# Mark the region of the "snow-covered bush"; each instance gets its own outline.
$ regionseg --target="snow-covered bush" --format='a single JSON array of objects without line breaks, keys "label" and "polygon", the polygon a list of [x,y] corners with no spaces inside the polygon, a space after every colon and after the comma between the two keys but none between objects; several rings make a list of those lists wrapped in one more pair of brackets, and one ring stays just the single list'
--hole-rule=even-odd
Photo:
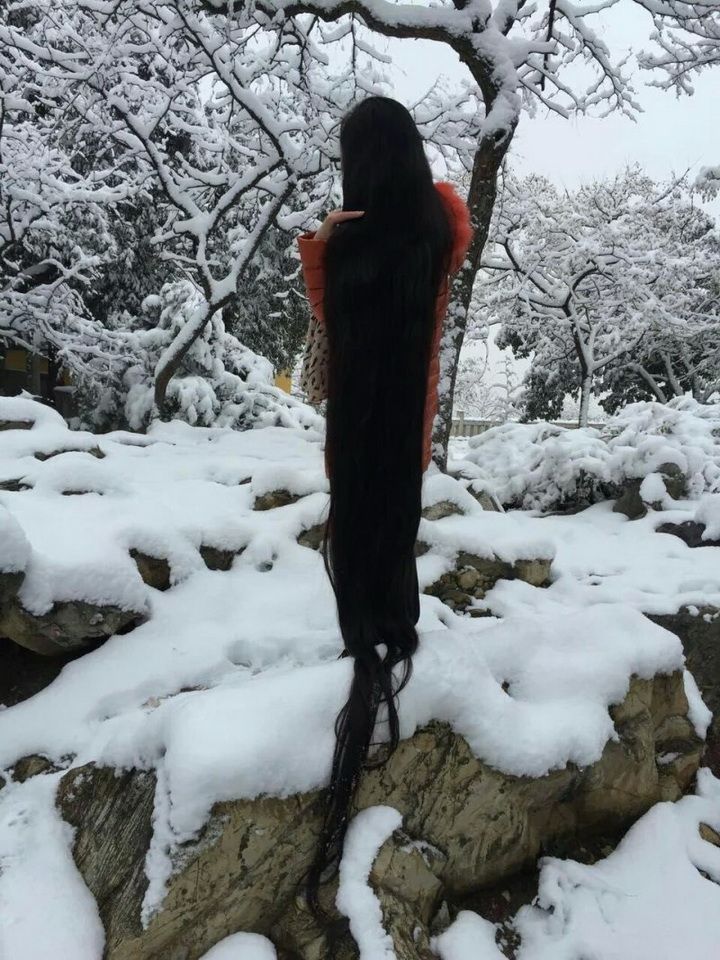
[{"label": "snow-covered bush", "polygon": [[[272,364],[244,346],[225,329],[220,311],[205,323],[201,336],[193,341],[176,374],[169,382],[166,400],[169,417],[199,426],[220,426],[245,429],[258,425],[281,425],[319,428],[321,420],[313,410],[274,385]],[[172,346],[183,343],[182,330],[193,325],[199,312],[206,309],[205,299],[189,279],[163,285],[159,295],[146,298],[142,306],[148,316],[147,329],[136,328],[125,334],[132,346],[130,360],[102,387],[95,385],[87,391],[80,387],[82,419],[96,429],[127,427],[134,430],[143,430],[155,416],[154,398],[156,371]]]},{"label": "snow-covered bush", "polygon": [[670,403],[642,402],[629,405],[600,428],[566,428],[543,422],[530,424],[510,423],[493,428],[469,440],[466,458],[480,469],[479,476],[490,484],[503,504],[507,506],[546,511],[582,506],[617,497],[629,481],[642,479],[658,473],[670,463],[684,476],[687,496],[692,499],[720,490],[720,404],[701,404],[689,397],[673,399]]}]

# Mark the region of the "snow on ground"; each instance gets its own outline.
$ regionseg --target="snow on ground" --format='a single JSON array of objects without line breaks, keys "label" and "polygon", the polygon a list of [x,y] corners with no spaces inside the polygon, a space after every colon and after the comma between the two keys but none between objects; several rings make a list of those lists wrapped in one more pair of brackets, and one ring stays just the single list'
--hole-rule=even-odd
[{"label": "snow on ground", "polygon": [[[613,511],[611,502],[599,503],[575,515],[535,517],[519,512],[489,515],[482,521],[485,535],[491,542],[493,528],[508,518],[514,527],[516,537],[521,541],[524,530],[554,544],[553,583],[549,590],[539,591],[520,581],[501,580],[486,599],[493,612],[501,616],[555,611],[557,615],[570,608],[619,603],[653,614],[674,613],[682,606],[720,605],[720,565],[717,547],[690,548],[675,535],[655,532],[657,527],[668,522],[678,523],[693,518],[696,504],[687,500],[669,511],[651,512],[644,518],[632,521]],[[463,520],[452,515],[441,522],[451,537]]]},{"label": "snow on ground", "polygon": [[56,786],[61,773],[29,779],[25,784],[7,784],[0,794],[0,956],[5,960],[57,960],[61,958],[76,960],[100,960],[105,939],[96,904],[74,864],[70,850],[74,830],[59,817],[54,804]]},{"label": "snow on ground", "polygon": [[[29,489],[0,490],[0,570],[26,570],[20,597],[27,608],[40,613],[60,599],[84,599],[147,612],[148,621],[65,666],[55,682],[28,701],[0,711],[0,767],[6,779],[16,759],[37,752],[65,767],[95,762],[158,769],[155,835],[146,868],[151,882],[143,913],[146,921],[161,904],[172,846],[196,834],[214,801],[268,791],[281,796],[320,785],[328,779],[334,722],[350,678],[349,660],[337,660],[341,647],[333,597],[319,553],[296,543],[299,532],[325,519],[328,498],[320,437],[300,429],[272,427],[242,432],[173,423],[155,426],[148,435],[71,433],[53,412],[23,399],[0,398],[0,420],[35,420],[33,429],[0,432],[0,482],[13,479]],[[477,755],[509,773],[538,775],[569,762],[592,763],[614,732],[606,707],[624,697],[631,673],[647,676],[683,666],[679,640],[641,615],[720,603],[718,547],[690,549],[676,537],[654,532],[659,523],[690,519],[711,500],[673,501],[672,508],[631,523],[603,502],[574,516],[534,516],[518,511],[485,513],[461,485],[431,468],[424,478],[424,504],[454,499],[468,514],[421,522],[419,537],[432,546],[417,562],[421,588],[452,566],[456,549],[507,559],[553,557],[553,585],[541,590],[519,581],[500,581],[483,602],[495,616],[478,619],[458,615],[430,595],[421,595],[420,647],[412,680],[400,699],[403,737],[431,718],[445,719],[464,735]],[[45,960],[61,954],[77,960],[99,960],[103,945],[96,914],[70,858],[71,832],[56,819],[51,798],[59,773],[5,786],[0,797],[0,958],[11,960]],[[144,585],[128,552],[132,548],[170,560],[172,588],[163,593]],[[445,960],[463,960],[462,943],[469,938],[480,944],[488,926],[468,919],[438,944]],[[229,938],[207,960],[266,960],[268,943]],[[229,571],[210,571],[198,551],[203,544],[239,551]],[[297,502],[266,511],[253,510],[253,499],[280,485],[299,495]],[[695,800],[720,812],[720,799],[709,792],[653,816],[682,818]],[[543,949],[541,914],[523,915],[534,951]],[[570,960],[576,929],[569,924],[554,935]],[[55,940],[67,945],[58,954],[37,930],[52,915]],[[690,677],[694,721],[701,730],[708,718]],[[672,874],[684,883],[698,850],[688,846],[687,865]],[[583,873],[580,888],[592,893],[595,874]],[[686,960],[706,960],[701,939]],[[627,953],[600,955],[599,960],[640,960]],[[52,875],[64,877],[61,889],[49,890]]]}]

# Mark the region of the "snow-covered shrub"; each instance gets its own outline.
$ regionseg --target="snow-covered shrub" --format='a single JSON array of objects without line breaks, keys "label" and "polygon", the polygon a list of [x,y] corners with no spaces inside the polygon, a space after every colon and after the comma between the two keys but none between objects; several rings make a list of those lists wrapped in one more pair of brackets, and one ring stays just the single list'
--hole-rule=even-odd
[{"label": "snow-covered shrub", "polygon": [[493,428],[469,440],[466,458],[480,469],[480,477],[490,483],[503,505],[545,511],[581,507],[603,500],[617,497],[629,481],[643,479],[659,473],[668,463],[676,467],[685,479],[687,497],[695,499],[705,493],[720,492],[720,404],[700,404],[688,396],[667,403],[639,402],[627,406],[600,428],[566,428],[543,422],[530,424],[510,423]]},{"label": "snow-covered shrub", "polygon": [[[180,419],[192,425],[228,427],[246,429],[254,426],[281,425],[319,428],[321,420],[311,408],[274,385],[272,364],[246,347],[226,330],[219,310],[205,324],[202,334],[193,342],[178,371],[168,384],[166,404],[172,419]],[[79,392],[85,421],[96,429],[126,427],[135,430],[143,430],[155,416],[154,394],[157,369],[168,350],[182,341],[182,330],[196,319],[198,311],[207,310],[207,303],[196,286],[189,279],[163,285],[158,295],[147,297],[143,303],[148,328],[142,330],[136,321],[127,336],[132,344],[132,360],[117,370],[115,377],[98,389],[95,384],[86,395],[81,384]]]}]

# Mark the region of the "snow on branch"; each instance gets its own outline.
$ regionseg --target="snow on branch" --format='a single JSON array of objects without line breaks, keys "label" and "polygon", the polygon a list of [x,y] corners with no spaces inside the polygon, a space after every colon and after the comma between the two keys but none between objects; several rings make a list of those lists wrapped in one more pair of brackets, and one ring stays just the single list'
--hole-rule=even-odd
[{"label": "snow on branch", "polygon": [[526,386],[533,415],[557,415],[565,393],[580,391],[580,424],[586,424],[591,394],[599,384],[624,400],[641,380],[645,394],[661,401],[689,392],[704,402],[716,391],[720,375],[720,242],[711,219],[694,205],[683,180],[657,185],[634,167],[616,178],[563,193],[543,178],[531,177],[519,181],[507,176],[483,269],[481,293],[485,313],[502,323],[498,344],[512,347],[519,356],[534,358]]}]

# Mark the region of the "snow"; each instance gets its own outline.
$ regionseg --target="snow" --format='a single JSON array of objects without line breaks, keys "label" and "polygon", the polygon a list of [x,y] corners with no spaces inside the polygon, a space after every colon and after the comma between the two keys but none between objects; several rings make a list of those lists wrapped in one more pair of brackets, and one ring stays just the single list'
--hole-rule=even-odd
[{"label": "snow", "polygon": [[0,543],[2,547],[0,554],[0,571],[10,573],[23,571],[26,567],[30,552],[30,547],[22,528],[8,511],[0,506]]},{"label": "snow", "polygon": [[7,784],[2,791],[0,808],[0,957],[9,960],[57,960],[60,956],[77,960],[101,960],[105,937],[95,901],[82,879],[72,859],[71,848],[74,830],[59,817],[54,804],[58,774],[33,778],[22,784]]},{"label": "snow", "polygon": [[216,945],[200,959],[203,960],[276,960],[277,955],[273,946],[265,937],[251,933],[237,933],[226,938]]},{"label": "snow", "polygon": [[[488,514],[484,520],[486,535],[492,537],[493,524],[501,524],[504,516],[510,518],[516,539],[538,529],[554,544],[555,554],[551,570],[553,582],[548,590],[536,590],[519,580],[500,580],[483,602],[498,616],[546,614],[560,616],[567,610],[609,604],[619,604],[657,615],[676,613],[682,607],[720,606],[720,567],[715,549],[689,549],[677,536],[657,533],[656,528],[666,522],[680,522],[693,518],[693,508],[656,512],[634,522],[612,511],[612,503],[598,503],[576,515],[533,517],[515,510],[503,515]],[[444,525],[454,518],[439,521]]]},{"label": "snow", "polygon": [[65,422],[59,413],[51,407],[37,402],[26,397],[19,396],[10,398],[6,397],[0,397],[0,420],[18,422],[31,423],[33,431],[44,427],[57,427],[64,431]]},{"label": "snow", "polygon": [[[697,795],[687,795],[675,803],[658,803],[634,824],[611,855],[592,865],[549,857],[541,858],[538,897],[531,905],[522,906],[509,924],[522,941],[516,953],[517,960],[624,960],[715,960],[720,939],[720,849],[699,836],[700,823],[720,830],[720,782],[706,769],[699,770]],[[500,960],[504,956],[495,945],[494,926],[470,911],[462,911],[452,925],[432,943],[441,960]]]},{"label": "snow", "polygon": [[471,911],[464,910],[459,912],[458,916],[448,929],[431,940],[431,947],[437,953],[441,960],[505,960],[505,956],[496,945],[496,926]]},{"label": "snow", "polygon": [[430,506],[443,501],[447,501],[454,504],[465,513],[476,513],[480,512],[478,501],[468,492],[464,489],[449,475],[440,471],[427,476],[423,488],[423,508]]},{"label": "snow", "polygon": [[696,682],[689,670],[684,670],[684,687],[689,706],[688,713],[688,717],[699,737],[705,739],[709,727],[712,720],[712,713],[705,704]]},{"label": "snow", "polygon": [[389,806],[377,805],[366,809],[358,813],[349,825],[339,869],[339,880],[336,898],[336,905],[340,913],[348,918],[351,933],[358,947],[361,960],[397,960],[391,937],[384,931],[381,904],[368,882],[373,863],[382,845],[402,823],[402,815],[395,809]]},{"label": "snow", "polygon": [[700,837],[699,824],[704,822],[717,831],[720,827],[720,782],[706,770],[700,770],[698,796],[686,796],[674,804],[658,803],[631,828],[613,853],[593,866],[547,857],[542,863],[537,906],[525,906],[519,912],[514,923],[523,941],[517,960],[575,960],[583,955],[599,960],[675,960],[692,955],[693,960],[715,960],[720,939],[720,849]]},{"label": "snow", "polygon": [[639,492],[641,498],[644,503],[648,503],[654,506],[659,505],[666,507],[672,507],[671,499],[668,495],[661,473],[650,473],[644,477],[640,485]]},{"label": "snow", "polygon": [[694,519],[697,523],[704,525],[703,540],[720,540],[720,494],[713,495],[709,494],[702,497],[695,512]]},{"label": "snow", "polygon": [[[0,432],[0,472],[25,479],[31,489],[0,492],[3,568],[26,570],[20,601],[38,611],[65,597],[134,605],[148,620],[66,665],[53,683],[30,699],[0,711],[0,767],[9,783],[0,793],[0,894],[9,918],[20,914],[20,899],[36,875],[37,904],[59,912],[56,934],[74,960],[101,960],[96,920],[69,857],[71,834],[53,814],[52,797],[58,773],[15,784],[8,771],[21,756],[43,754],[65,770],[91,761],[120,768],[156,769],[154,836],[146,864],[149,885],[141,916],[145,924],[160,908],[177,846],[196,836],[216,801],[310,790],[327,782],[333,747],[333,723],[350,683],[350,660],[337,660],[341,645],[333,596],[319,553],[296,543],[297,534],[324,519],[328,502],[320,436],[299,428],[269,426],[242,432],[172,423],[154,425],[147,435],[72,433],[37,405],[19,398],[35,427]],[[419,537],[432,548],[417,560],[421,588],[452,566],[458,549],[503,560],[551,559],[551,586],[541,590],[521,581],[501,580],[478,605],[493,615],[477,619],[456,614],[432,595],[421,595],[420,643],[412,679],[400,698],[401,737],[407,737],[431,719],[444,720],[465,737],[474,755],[507,774],[539,776],[572,762],[584,767],[598,759],[608,739],[617,737],[607,708],[624,698],[631,678],[684,669],[680,641],[642,615],[720,604],[720,569],[715,548],[692,550],[676,537],[655,532],[657,525],[689,519],[715,500],[678,501],[633,523],[602,502],[574,516],[535,516],[523,511],[484,512],[460,480],[429,470],[424,478],[423,505],[448,499],[465,513],[420,523]],[[384,837],[390,814],[376,812],[359,823],[347,863],[349,885],[360,883]],[[444,960],[461,960],[465,938],[493,959],[491,929],[466,917],[455,933],[437,941]],[[164,593],[144,585],[128,552],[133,547],[170,561],[172,586]],[[365,879],[360,901],[345,894],[370,951],[383,949]],[[17,946],[11,960],[45,960],[43,952],[32,953],[31,922],[1,920],[0,935]],[[254,499],[281,484],[301,499],[275,510],[254,511]],[[228,571],[209,571],[198,550],[206,544],[239,552]],[[691,676],[684,673],[692,723],[704,735],[710,718]],[[240,938],[216,947],[245,960],[244,950],[272,950],[269,944]],[[33,456],[38,447],[69,451],[44,461]],[[51,872],[68,877],[61,891],[48,891]],[[0,399],[0,418],[13,409],[12,397]],[[95,492],[64,496],[68,484]],[[100,447],[103,459],[85,452]]]},{"label": "snow", "polygon": [[253,473],[250,489],[254,496],[259,497],[270,491],[283,489],[295,495],[302,496],[320,490],[329,491],[329,484],[323,470],[306,471],[301,474],[296,468],[282,464],[259,465]]}]

